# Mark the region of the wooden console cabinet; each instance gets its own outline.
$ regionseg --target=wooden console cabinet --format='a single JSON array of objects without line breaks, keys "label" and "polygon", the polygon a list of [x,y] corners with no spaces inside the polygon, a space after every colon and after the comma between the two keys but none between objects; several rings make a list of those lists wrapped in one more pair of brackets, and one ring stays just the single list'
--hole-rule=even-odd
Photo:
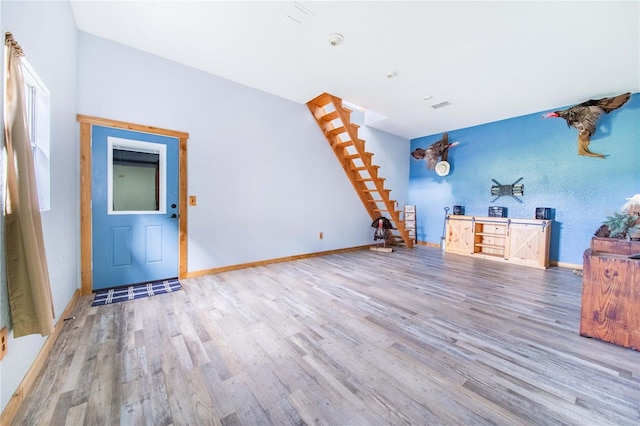
[{"label": "wooden console cabinet", "polygon": [[539,268],[547,268],[549,264],[549,251],[552,220],[518,219],[491,217],[483,217],[460,215],[449,215],[447,218],[445,248],[446,252],[468,255],[494,260],[504,261]]},{"label": "wooden console cabinet", "polygon": [[583,254],[583,281],[580,328],[580,335],[595,338],[618,345],[640,351],[640,260],[628,258],[632,254],[640,253],[640,241],[628,241],[593,237],[590,246]]}]

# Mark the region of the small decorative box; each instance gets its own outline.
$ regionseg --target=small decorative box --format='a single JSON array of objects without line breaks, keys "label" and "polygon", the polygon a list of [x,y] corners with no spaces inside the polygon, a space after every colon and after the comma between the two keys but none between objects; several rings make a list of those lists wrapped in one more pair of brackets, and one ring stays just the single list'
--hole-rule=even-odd
[{"label": "small decorative box", "polygon": [[491,217],[507,217],[507,207],[491,206],[488,209],[488,216]]},{"label": "small decorative box", "polygon": [[551,219],[551,208],[543,207],[537,207],[535,211],[535,219],[537,219],[546,220]]},{"label": "small decorative box", "polygon": [[464,206],[458,205],[454,205],[453,207],[452,214],[455,215],[464,215],[465,213],[465,211]]}]

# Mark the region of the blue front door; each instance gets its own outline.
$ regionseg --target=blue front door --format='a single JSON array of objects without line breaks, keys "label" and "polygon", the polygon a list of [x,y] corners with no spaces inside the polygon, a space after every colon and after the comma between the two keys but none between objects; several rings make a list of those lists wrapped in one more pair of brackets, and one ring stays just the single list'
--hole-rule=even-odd
[{"label": "blue front door", "polygon": [[178,158],[179,139],[175,138],[93,125],[92,130],[92,239],[93,289],[97,290],[138,283],[154,281],[178,276],[179,165]]}]

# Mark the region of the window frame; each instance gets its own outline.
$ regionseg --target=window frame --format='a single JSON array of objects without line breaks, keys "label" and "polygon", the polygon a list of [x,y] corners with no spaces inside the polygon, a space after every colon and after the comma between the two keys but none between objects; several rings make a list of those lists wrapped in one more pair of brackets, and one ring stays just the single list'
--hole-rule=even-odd
[{"label": "window frame", "polygon": [[27,111],[27,124],[32,151],[40,211],[47,211],[51,209],[50,154],[51,137],[50,124],[51,115],[50,92],[33,67],[25,57],[21,57],[21,70],[23,75],[24,85],[25,104]]},{"label": "window frame", "polygon": [[[134,140],[108,136],[107,139],[107,215],[134,215],[167,214],[166,164],[167,160],[166,145],[159,143]],[[157,184],[158,210],[114,210],[114,184],[113,153],[114,149],[131,151],[135,152],[150,153],[159,155],[158,173],[159,175]]]}]

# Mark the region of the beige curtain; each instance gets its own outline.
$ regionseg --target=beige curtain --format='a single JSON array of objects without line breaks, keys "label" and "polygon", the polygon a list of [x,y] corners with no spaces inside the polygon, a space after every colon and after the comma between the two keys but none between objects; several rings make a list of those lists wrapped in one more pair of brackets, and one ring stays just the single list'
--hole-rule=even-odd
[{"label": "beige curtain", "polygon": [[6,167],[5,216],[4,225],[6,268],[9,303],[14,337],[38,333],[44,336],[52,333],[54,313],[46,259],[30,139],[27,125],[23,78],[20,63],[22,50],[10,33],[5,33],[5,107],[4,114]]}]

